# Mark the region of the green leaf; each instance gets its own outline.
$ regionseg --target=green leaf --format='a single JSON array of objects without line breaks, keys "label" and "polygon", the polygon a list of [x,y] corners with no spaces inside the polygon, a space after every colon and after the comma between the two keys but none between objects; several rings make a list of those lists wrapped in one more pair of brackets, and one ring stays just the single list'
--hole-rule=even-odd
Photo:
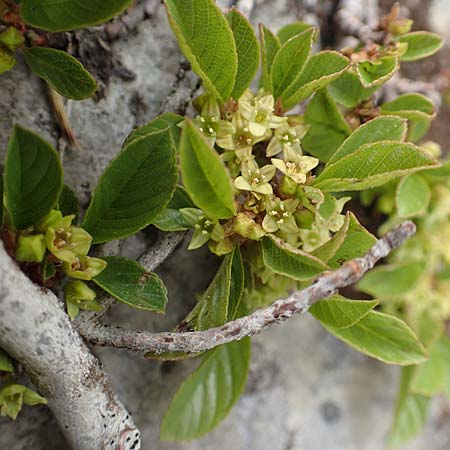
[{"label": "green leaf", "polygon": [[206,90],[224,102],[229,98],[234,88],[238,59],[234,37],[226,19],[220,10],[212,0],[165,0],[170,25],[177,39],[182,51],[191,64],[194,71],[203,80]]},{"label": "green leaf", "polygon": [[260,36],[261,58],[262,67],[260,85],[265,91],[269,92],[273,92],[272,81],[271,83],[270,75],[274,59],[276,55],[281,48],[281,44],[277,36],[272,33],[268,28],[261,24],[259,26]]},{"label": "green leaf", "polygon": [[22,15],[26,23],[45,30],[55,32],[68,31],[76,29],[89,27],[103,23],[124,11],[130,4],[132,0],[109,0],[106,2],[102,0],[21,0],[21,8]]},{"label": "green leaf", "polygon": [[306,123],[310,126],[306,135],[302,140],[302,145],[307,152],[325,162],[327,161],[351,133],[351,129],[338,109],[334,100],[325,90],[316,93],[306,108],[304,119]]},{"label": "green leaf", "polygon": [[244,390],[249,370],[251,349],[249,337],[216,348],[208,353],[198,368],[184,382],[174,397],[162,421],[160,438],[164,441],[181,440],[188,440],[198,438],[209,432],[221,422],[227,415]]},{"label": "green leaf", "polygon": [[25,229],[37,223],[46,216],[55,205],[59,197],[62,187],[62,169],[59,156],[55,149],[40,137],[33,133],[16,125],[9,141],[5,164],[4,183],[6,207],[10,214],[12,222],[17,229]]},{"label": "green leaf", "polygon": [[274,58],[271,70],[271,81],[273,88],[273,92],[275,99],[282,98],[288,89],[296,80],[300,75],[303,68],[308,58],[311,49],[315,28],[310,28],[302,33],[291,38],[284,44]]},{"label": "green leaf", "polygon": [[281,239],[273,237],[264,237],[262,240],[262,252],[264,264],[276,273],[283,275],[296,280],[307,280],[315,277],[328,268],[326,264],[319,259],[301,250],[299,250],[284,243]]},{"label": "green leaf", "polygon": [[10,70],[15,66],[16,62],[16,60],[13,54],[8,50],[0,46],[0,75]]},{"label": "green leaf", "polygon": [[361,83],[357,74],[351,71],[345,71],[338,79],[334,81],[328,86],[328,90],[334,100],[348,108],[352,108],[371,96],[378,88],[377,86],[370,88],[365,88]]},{"label": "green leaf", "polygon": [[186,190],[196,205],[204,211],[207,216],[214,219],[223,219],[232,217],[235,213],[233,189],[230,177],[222,161],[216,151],[209,146],[201,134],[191,122],[186,122],[182,133],[180,149],[181,173]]},{"label": "green leaf", "polygon": [[344,244],[349,229],[350,219],[350,215],[347,213],[344,223],[340,229],[335,233],[333,237],[319,247],[312,251],[311,254],[326,263],[335,256],[340,247]]},{"label": "green leaf", "polygon": [[429,185],[425,178],[419,174],[412,174],[402,179],[397,187],[396,196],[397,215],[402,218],[409,218],[425,214],[427,210],[431,197],[431,190]]},{"label": "green leaf", "polygon": [[287,24],[278,31],[277,36],[282,45],[283,44],[293,37],[304,32],[305,31],[311,28],[313,28],[316,30],[313,25],[301,21],[298,21]]},{"label": "green leaf", "polygon": [[390,102],[384,103],[380,108],[380,112],[383,114],[394,114],[409,120],[408,121],[408,141],[416,142],[423,138],[427,132],[435,115],[435,109],[431,100],[420,94],[412,93],[410,94],[405,94]]},{"label": "green leaf", "polygon": [[314,304],[309,310],[312,315],[324,325],[339,328],[346,328],[355,324],[368,314],[375,307],[379,304],[378,300],[363,301],[361,300],[351,300],[339,295],[335,295],[327,299],[322,300]]},{"label": "green leaf", "polygon": [[11,359],[8,354],[1,349],[0,350],[0,372],[12,372],[14,371],[14,367]]},{"label": "green leaf", "polygon": [[150,224],[169,202],[176,186],[177,176],[175,161],[175,149],[170,129],[150,133],[129,143],[109,165],[101,177],[94,193],[92,201],[87,211],[82,226],[94,237],[93,242],[98,243],[111,241],[129,236]]},{"label": "green leaf", "polygon": [[63,96],[71,99],[80,100],[91,97],[94,93],[97,87],[96,82],[78,60],[63,51],[50,48],[38,47],[28,48],[23,50],[26,63],[34,73],[43,79],[54,89]]},{"label": "green leaf", "polygon": [[448,337],[444,335],[433,345],[430,351],[430,359],[419,366],[417,368],[412,381],[411,389],[414,393],[431,397],[438,394],[444,394],[450,398],[450,341]]},{"label": "green leaf", "polygon": [[328,331],[346,343],[350,346],[363,353],[374,358],[390,364],[406,365],[419,364],[426,360],[426,354],[425,350],[411,329],[401,320],[393,316],[373,311],[370,311],[368,314],[355,324],[347,328],[338,328],[323,325]]},{"label": "green leaf", "polygon": [[180,140],[181,132],[181,128],[177,125],[185,119],[176,113],[167,112],[153,119],[146,124],[136,129],[128,136],[126,140],[126,144],[129,144],[135,140],[157,131],[160,131],[169,128],[172,134],[172,137],[175,143],[176,148],[178,148]]},{"label": "green leaf", "polygon": [[406,120],[396,116],[385,116],[375,118],[358,127],[343,143],[329,159],[328,164],[332,164],[342,158],[357,151],[361,147],[366,144],[387,140],[394,141],[402,141],[406,138],[407,126]]},{"label": "green leaf", "polygon": [[232,253],[226,255],[216,275],[205,292],[200,299],[187,321],[192,324],[195,330],[204,330],[222,325],[228,321],[235,318],[242,297],[244,286],[244,270],[239,248],[236,246]]},{"label": "green leaf", "polygon": [[358,221],[354,214],[350,212],[349,217],[349,223],[345,238],[333,257],[328,261],[328,265],[333,268],[337,268],[346,261],[361,257],[366,254],[375,243],[378,240],[364,228]]},{"label": "green leaf", "polygon": [[153,220],[152,224],[162,231],[170,232],[186,230],[192,228],[191,223],[187,221],[184,215],[180,211],[179,209],[195,207],[183,187],[177,186],[173,196],[164,210]]},{"label": "green leaf", "polygon": [[401,295],[411,291],[416,285],[425,268],[425,263],[421,261],[412,261],[399,264],[382,265],[375,268],[366,274],[362,280],[358,284],[358,289],[379,298],[388,298]]},{"label": "green leaf", "polygon": [[154,311],[160,313],[164,313],[167,302],[167,290],[162,281],[156,274],[148,271],[135,261],[129,260],[125,258],[116,256],[107,256],[102,258],[108,263],[107,267],[98,275],[93,280],[97,285],[123,303],[138,309]]},{"label": "green leaf", "polygon": [[401,61],[415,61],[432,55],[438,51],[443,45],[443,39],[437,34],[425,31],[418,31],[405,34],[400,38],[400,42],[408,44],[407,50],[400,58]]},{"label": "green leaf", "polygon": [[339,52],[333,51],[322,51],[310,57],[307,61],[303,70],[300,75],[289,87],[284,93],[282,97],[283,103],[283,109],[288,110],[292,108],[299,102],[307,98],[315,92],[325,87],[334,80],[338,78],[349,66],[349,60]]},{"label": "green leaf", "polygon": [[368,60],[357,62],[357,73],[364,88],[378,87],[390,79],[399,68],[397,56],[385,56],[376,61],[370,61]]},{"label": "green leaf", "polygon": [[74,191],[67,185],[63,185],[58,201],[57,207],[61,212],[63,216],[71,215],[73,214],[77,217],[79,214],[79,205],[78,200]]},{"label": "green leaf", "polygon": [[243,16],[237,9],[232,8],[227,15],[227,18],[233,34],[236,46],[237,56],[237,72],[234,87],[231,96],[237,101],[250,85],[257,72],[259,65],[259,58],[260,50],[258,41],[253,28],[245,16]]},{"label": "green leaf", "polygon": [[429,155],[413,144],[387,141],[367,144],[361,147],[355,152],[326,167],[314,182],[314,186],[324,191],[334,192],[360,190],[379,186],[395,178],[419,171],[439,164]]},{"label": "green leaf", "polygon": [[423,396],[411,393],[410,388],[411,379],[415,369],[414,367],[403,367],[402,371],[400,387],[396,405],[394,420],[388,436],[388,448],[393,449],[401,446],[421,432],[425,425],[427,417],[429,399]]},{"label": "green leaf", "polygon": [[39,404],[46,404],[47,400],[25,386],[17,384],[6,384],[0,388],[0,416],[8,416],[15,420],[24,404],[31,406]]}]

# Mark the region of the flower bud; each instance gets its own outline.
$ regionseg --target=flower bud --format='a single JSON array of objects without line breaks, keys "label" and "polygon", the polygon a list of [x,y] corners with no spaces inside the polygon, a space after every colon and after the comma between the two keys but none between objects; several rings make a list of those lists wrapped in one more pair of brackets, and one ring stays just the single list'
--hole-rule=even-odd
[{"label": "flower bud", "polygon": [[77,316],[80,309],[95,311],[98,311],[102,309],[101,305],[94,301],[96,297],[95,291],[88,287],[87,284],[81,281],[71,281],[65,286],[64,291],[68,314],[72,320]]},{"label": "flower bud", "polygon": [[400,18],[396,20],[391,22],[388,27],[388,31],[394,35],[398,36],[409,32],[410,31],[413,24],[413,20],[404,18]]},{"label": "flower bud", "polygon": [[32,262],[39,263],[43,261],[46,250],[45,239],[43,234],[39,234],[37,235],[23,236],[19,236],[18,238],[15,256],[15,259],[20,262]]},{"label": "flower bud", "polygon": [[239,213],[234,220],[233,229],[234,232],[244,237],[254,240],[258,240],[262,238],[266,234],[262,227],[258,224],[249,216],[243,213]]},{"label": "flower bud", "polygon": [[282,178],[282,180],[280,186],[280,192],[286,195],[291,196],[295,195],[296,191],[297,191],[298,185],[293,179],[285,175]]}]

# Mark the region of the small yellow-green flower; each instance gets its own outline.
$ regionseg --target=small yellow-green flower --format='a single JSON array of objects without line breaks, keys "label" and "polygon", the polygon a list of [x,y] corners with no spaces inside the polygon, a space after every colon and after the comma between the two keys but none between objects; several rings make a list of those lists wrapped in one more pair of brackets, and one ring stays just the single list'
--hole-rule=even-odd
[{"label": "small yellow-green flower", "polygon": [[70,277],[83,280],[90,280],[100,274],[107,266],[107,262],[101,259],[87,256],[78,256],[70,262],[63,262],[62,266],[64,273]]},{"label": "small yellow-green flower", "polygon": [[74,215],[70,215],[64,217],[56,222],[52,223],[47,229],[45,238],[47,247],[52,254],[62,261],[69,263],[76,261],[77,256],[86,256],[90,248],[92,240],[92,236],[88,232],[81,228],[73,226],[71,224],[75,216]]},{"label": "small yellow-green flower", "polygon": [[[213,146],[218,138],[222,138],[234,134],[236,130],[234,126],[231,122],[221,119],[220,109],[216,100],[211,97],[206,97],[204,101],[200,115],[195,118],[194,122],[205,137],[208,143]],[[184,121],[179,125],[182,127],[185,121]]]},{"label": "small yellow-green flower", "polygon": [[266,203],[266,214],[261,225],[266,232],[273,233],[279,230],[288,233],[295,233],[299,230],[294,217],[294,215],[300,200],[294,199],[288,199],[283,201],[277,197],[273,196],[267,198]]},{"label": "small yellow-green flower", "polygon": [[194,228],[194,232],[187,250],[193,250],[201,247],[209,241],[210,239],[216,242],[219,242],[223,240],[225,236],[224,230],[220,222],[206,217],[203,211],[195,208],[184,208],[179,210],[187,222]]},{"label": "small yellow-green flower", "polygon": [[92,311],[102,311],[102,306],[95,301],[96,295],[95,291],[88,287],[87,284],[81,281],[76,280],[70,282],[65,286],[64,290],[67,307],[67,312],[72,321],[78,314],[80,309]]},{"label": "small yellow-green flower", "polygon": [[251,91],[247,90],[238,101],[238,108],[244,119],[247,120],[249,132],[256,137],[265,137],[269,134],[270,135],[271,130],[280,126],[285,119],[274,114],[274,107],[275,103],[273,95],[262,92],[255,96]]},{"label": "small yellow-green flower", "polygon": [[300,155],[302,153],[301,144],[301,140],[308,130],[308,126],[304,124],[302,116],[294,116],[286,120],[275,130],[274,135],[269,144],[266,150],[266,156],[269,157],[274,156],[284,151],[291,149]]},{"label": "small yellow-green flower", "polygon": [[218,146],[225,150],[231,150],[235,151],[239,159],[243,161],[250,158],[252,147],[257,143],[267,139],[270,135],[255,136],[250,130],[249,123],[238,110],[233,114],[231,122],[235,129],[234,133],[218,137],[216,143]]},{"label": "small yellow-green flower", "polygon": [[264,195],[268,195],[273,194],[273,190],[270,181],[274,176],[277,169],[272,165],[267,165],[260,168],[254,159],[251,159],[247,162],[242,163],[241,170],[242,175],[238,177],[234,180],[234,186],[238,189]]},{"label": "small yellow-green flower", "polygon": [[285,175],[299,184],[304,184],[307,178],[307,174],[319,164],[319,159],[309,156],[303,156],[291,147],[286,147],[284,151],[284,160],[275,158],[271,159],[272,164]]}]

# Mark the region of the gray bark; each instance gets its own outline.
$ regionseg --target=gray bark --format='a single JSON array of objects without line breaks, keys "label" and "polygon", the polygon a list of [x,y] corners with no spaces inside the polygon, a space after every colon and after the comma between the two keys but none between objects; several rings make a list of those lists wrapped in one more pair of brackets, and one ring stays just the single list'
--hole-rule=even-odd
[{"label": "gray bark", "polygon": [[0,346],[21,363],[40,393],[47,398],[49,407],[55,416],[69,444],[74,450],[123,449],[136,450],[140,449],[140,436],[129,414],[118,400],[113,391],[107,376],[73,327],[67,315],[62,308],[58,299],[53,293],[34,284],[26,277],[6,253],[0,242]]}]

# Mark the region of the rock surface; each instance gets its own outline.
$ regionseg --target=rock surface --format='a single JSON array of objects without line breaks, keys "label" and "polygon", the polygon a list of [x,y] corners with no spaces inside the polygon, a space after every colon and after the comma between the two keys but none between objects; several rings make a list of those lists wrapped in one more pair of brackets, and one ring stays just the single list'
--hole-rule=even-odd
[{"label": "rock surface", "polygon": [[[165,409],[178,386],[195,366],[197,362],[165,363],[145,360],[139,356],[116,350],[94,348],[110,376],[118,396],[130,410],[142,432],[143,450],[382,450],[391,420],[398,379],[398,368],[385,365],[355,352],[328,334],[308,315],[268,331],[254,339],[251,374],[245,393],[224,423],[205,438],[188,443],[160,443],[158,437],[158,427]],[[171,93],[182,59],[159,2],[150,2],[150,16],[132,32],[112,44],[113,52],[136,77],[128,83],[113,74],[104,98],[97,101],[70,102],[68,107],[71,123],[83,151],[65,149],[49,108],[43,83],[30,75],[22,63],[12,72],[1,77],[0,151],[4,151],[13,123],[18,123],[37,132],[61,149],[66,173],[66,182],[76,190],[82,203],[86,204],[100,173],[119,150],[127,134],[135,127],[149,120],[159,112],[167,96]],[[152,330],[167,330],[177,322],[195,301],[195,295],[205,288],[213,274],[212,267],[218,262],[205,252],[188,253],[184,243],[159,271],[169,288],[170,298],[168,314],[164,317],[137,311],[118,305],[108,314],[108,320],[115,323]],[[0,419],[0,448],[12,450],[64,450],[68,449],[46,407],[26,408],[15,422]],[[251,17],[253,22],[263,21],[275,29],[293,20],[301,13],[300,2],[292,0],[259,0],[252,2],[240,0],[239,5],[244,9],[253,5]],[[424,435],[407,447],[411,450],[442,450],[450,448],[450,430],[445,403],[436,401],[432,418]],[[196,86],[196,78],[187,72],[183,81],[187,92]],[[131,243],[130,255],[138,253],[139,241]],[[222,7],[232,2],[221,1]]]}]

